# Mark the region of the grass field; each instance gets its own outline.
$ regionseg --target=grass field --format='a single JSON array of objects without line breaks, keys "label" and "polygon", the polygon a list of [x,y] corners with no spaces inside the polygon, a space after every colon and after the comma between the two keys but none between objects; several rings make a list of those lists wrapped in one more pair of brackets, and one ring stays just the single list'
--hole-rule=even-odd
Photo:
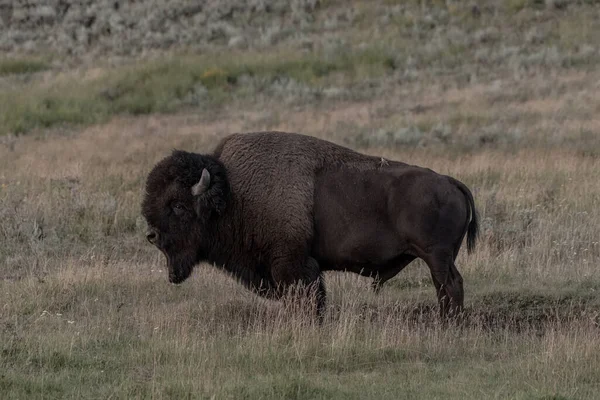
[{"label": "grass field", "polygon": [[[200,55],[180,52],[163,59],[139,59],[112,66],[102,61],[74,66],[19,55],[0,62],[0,397],[4,399],[57,398],[355,399],[595,399],[600,391],[600,93],[598,4],[592,1],[570,2],[565,7],[528,1],[482,2],[478,15],[468,3],[410,1],[402,9],[387,0],[372,6],[354,1],[353,22],[314,32],[339,44],[294,52],[295,38],[271,48]],[[190,280],[179,286],[168,285],[163,256],[146,242],[139,208],[144,181],[153,164],[175,148],[207,152],[228,133],[267,129],[294,131],[321,137],[365,152],[428,167],[460,179],[472,189],[480,215],[482,232],[475,253],[461,252],[457,264],[465,280],[466,320],[462,326],[442,327],[437,320],[435,293],[427,267],[417,260],[387,284],[379,295],[372,294],[369,279],[339,272],[325,275],[330,297],[326,321],[320,328],[300,312],[256,297],[209,265],[198,266]],[[318,22],[340,8],[340,2],[328,1],[316,17]]]}]

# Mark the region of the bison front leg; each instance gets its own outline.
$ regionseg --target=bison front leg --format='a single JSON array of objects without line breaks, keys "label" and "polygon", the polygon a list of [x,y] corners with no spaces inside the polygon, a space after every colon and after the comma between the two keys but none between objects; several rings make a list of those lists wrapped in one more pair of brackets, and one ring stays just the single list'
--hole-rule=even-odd
[{"label": "bison front leg", "polygon": [[309,308],[314,310],[313,315],[317,316],[319,324],[323,323],[326,303],[326,292],[324,282],[318,262],[313,257],[308,257],[303,260],[284,258],[277,259],[272,265],[271,270],[272,277],[275,284],[284,301],[292,301],[292,308],[300,304],[303,309]]}]

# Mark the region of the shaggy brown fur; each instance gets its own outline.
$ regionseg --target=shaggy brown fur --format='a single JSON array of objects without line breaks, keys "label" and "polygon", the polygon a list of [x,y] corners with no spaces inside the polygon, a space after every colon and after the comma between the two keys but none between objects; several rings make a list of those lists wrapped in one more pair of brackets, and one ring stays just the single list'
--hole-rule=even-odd
[{"label": "shaggy brown fur", "polygon": [[295,283],[313,284],[316,288],[318,308],[320,315],[324,306],[325,292],[321,276],[323,270],[348,270],[375,277],[375,289],[419,256],[429,265],[438,292],[442,315],[463,305],[462,279],[453,263],[467,231],[469,250],[474,246],[477,229],[477,216],[471,194],[462,183],[429,170],[362,154],[327,141],[304,135],[280,132],[257,132],[231,135],[222,140],[210,156],[177,151],[157,164],[148,177],[142,212],[149,225],[148,239],[166,255],[170,282],[180,283],[190,275],[194,265],[203,261],[214,263],[242,281],[246,286],[262,295],[277,298]]}]

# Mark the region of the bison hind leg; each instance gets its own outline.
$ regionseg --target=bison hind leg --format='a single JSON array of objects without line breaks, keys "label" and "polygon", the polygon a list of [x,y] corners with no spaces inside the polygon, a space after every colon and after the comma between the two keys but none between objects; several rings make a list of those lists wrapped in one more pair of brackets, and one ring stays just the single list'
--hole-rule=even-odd
[{"label": "bison hind leg", "polygon": [[428,254],[423,258],[429,266],[433,282],[435,286],[438,298],[440,309],[440,316],[444,318],[457,316],[462,312],[464,304],[464,298],[463,279],[454,262],[454,251],[437,250]]}]

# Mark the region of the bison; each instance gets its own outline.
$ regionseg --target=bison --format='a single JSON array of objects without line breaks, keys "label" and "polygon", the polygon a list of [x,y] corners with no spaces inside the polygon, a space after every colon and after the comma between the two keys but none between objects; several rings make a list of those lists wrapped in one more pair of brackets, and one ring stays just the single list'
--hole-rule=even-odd
[{"label": "bison", "polygon": [[439,174],[429,169],[364,154],[316,137],[286,132],[233,133],[219,141],[211,155],[176,150],[156,164],[147,177],[142,213],[148,224],[147,239],[166,256],[169,282],[177,284],[187,279],[197,263],[208,262],[227,271],[253,291],[263,296],[278,299],[291,288],[306,285],[313,288],[311,300],[316,300],[318,316],[322,317],[325,304],[325,289],[321,273],[328,270],[349,271],[374,278],[373,286],[376,291],[417,257],[423,259],[428,266],[436,289],[442,317],[455,314],[463,308],[463,280],[454,262],[466,234],[469,254],[474,248],[478,231],[478,218],[472,194],[464,184],[451,177]]}]

